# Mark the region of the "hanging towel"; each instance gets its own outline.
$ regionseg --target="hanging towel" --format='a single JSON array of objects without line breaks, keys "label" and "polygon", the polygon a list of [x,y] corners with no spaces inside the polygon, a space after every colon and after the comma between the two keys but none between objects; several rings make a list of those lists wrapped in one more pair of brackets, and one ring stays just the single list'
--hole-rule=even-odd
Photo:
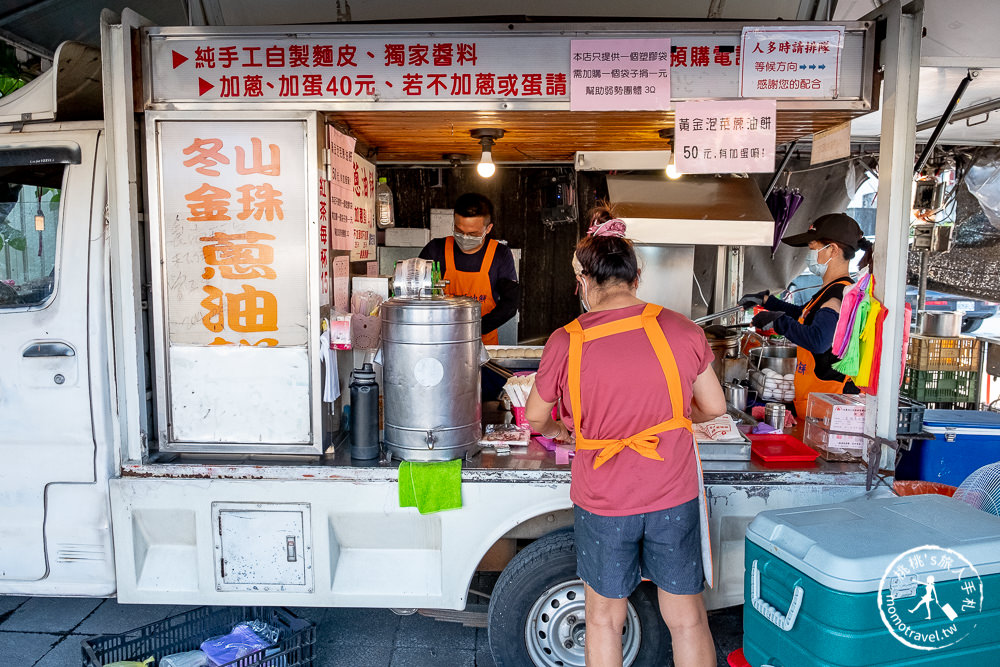
[{"label": "hanging towel", "polygon": [[462,508],[461,483],[461,475],[462,459],[443,462],[401,462],[399,468],[399,502],[401,507],[416,507],[421,514]]},{"label": "hanging towel", "polygon": [[874,359],[871,370],[868,385],[862,389],[866,394],[873,395],[877,395],[878,386],[880,371],[880,364],[882,349],[882,338],[884,326],[884,322],[888,314],[888,310],[884,306],[879,314],[876,329],[876,343],[874,355]]}]

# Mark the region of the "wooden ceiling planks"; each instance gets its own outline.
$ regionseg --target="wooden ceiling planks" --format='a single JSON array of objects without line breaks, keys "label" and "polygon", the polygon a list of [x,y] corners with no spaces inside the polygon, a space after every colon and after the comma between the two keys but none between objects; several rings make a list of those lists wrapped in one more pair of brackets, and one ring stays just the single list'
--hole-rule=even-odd
[{"label": "wooden ceiling planks", "polygon": [[[377,151],[378,162],[424,163],[441,161],[445,153],[464,153],[472,160],[478,160],[481,145],[468,134],[471,129],[484,127],[504,129],[505,135],[493,148],[494,161],[504,163],[571,163],[576,151],[615,150],[666,150],[671,144],[659,137],[659,130],[673,126],[673,112],[581,112],[559,111],[360,111],[327,113],[328,120],[347,127],[354,136]],[[837,125],[868,112],[858,111],[782,111],[778,112],[777,140],[779,145]]]}]

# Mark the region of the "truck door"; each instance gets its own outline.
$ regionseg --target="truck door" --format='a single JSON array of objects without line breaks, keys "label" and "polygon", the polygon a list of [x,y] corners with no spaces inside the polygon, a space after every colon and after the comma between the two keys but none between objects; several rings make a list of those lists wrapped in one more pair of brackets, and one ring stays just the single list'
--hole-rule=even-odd
[{"label": "truck door", "polygon": [[88,294],[88,258],[92,233],[103,234],[100,224],[90,228],[98,131],[71,133],[49,132],[0,136],[0,581],[35,581],[47,577],[50,565],[46,550],[46,504],[56,485],[95,482],[95,449],[88,370],[88,299],[102,299],[101,294]]}]

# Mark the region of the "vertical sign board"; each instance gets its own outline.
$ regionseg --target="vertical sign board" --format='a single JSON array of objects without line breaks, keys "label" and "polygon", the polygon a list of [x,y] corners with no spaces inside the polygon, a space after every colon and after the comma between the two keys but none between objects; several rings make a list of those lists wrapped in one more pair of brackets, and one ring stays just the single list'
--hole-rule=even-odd
[{"label": "vertical sign board", "polygon": [[677,102],[675,113],[674,162],[680,173],[718,173],[773,172],[775,162],[776,132],[776,102],[772,100],[734,100],[719,102]]},{"label": "vertical sign board", "polygon": [[354,155],[355,139],[340,132],[332,126],[328,126],[330,177],[330,212],[333,231],[332,242],[332,250],[339,251],[353,250],[354,244]]},{"label": "vertical sign board", "polygon": [[350,258],[351,261],[371,261],[375,259],[376,234],[374,213],[375,209],[375,194],[376,182],[374,165],[363,158],[354,153],[353,197],[354,209],[354,242]]},{"label": "vertical sign board", "polygon": [[570,108],[574,111],[613,111],[666,110],[670,108],[670,39],[615,39],[611,40],[572,40],[569,67],[571,79],[570,96]]},{"label": "vertical sign board", "polygon": [[330,256],[331,222],[329,207],[330,202],[329,183],[323,170],[318,170],[319,214],[319,288],[321,305],[327,306],[331,303],[330,288],[331,279],[329,267]]},{"label": "vertical sign board", "polygon": [[816,98],[837,99],[840,93],[839,78],[845,35],[844,26],[819,26],[815,27],[749,27],[743,29],[741,44],[742,61],[740,65],[740,96],[751,98]]},{"label": "vertical sign board", "polygon": [[311,442],[308,332],[310,221],[306,181],[306,125],[304,121],[197,121],[156,119],[160,249],[171,442],[191,443],[305,444]]}]

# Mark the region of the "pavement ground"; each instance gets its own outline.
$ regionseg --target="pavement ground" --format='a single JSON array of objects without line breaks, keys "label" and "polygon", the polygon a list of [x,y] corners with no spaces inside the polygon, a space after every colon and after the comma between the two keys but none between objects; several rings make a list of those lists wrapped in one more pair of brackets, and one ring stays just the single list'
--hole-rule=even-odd
[{"label": "pavement ground", "polygon": [[[318,623],[315,667],[495,667],[489,651],[486,628],[466,627],[458,623],[436,620],[419,614],[399,616],[386,609],[326,608],[292,608],[293,613]],[[76,667],[82,664],[81,641],[97,635],[122,633],[194,608],[189,606],[151,605],[123,605],[112,599],[0,596],[0,664],[15,667]],[[720,667],[725,666],[728,653],[740,646],[742,641],[742,608],[735,607],[710,614]],[[665,655],[663,665],[673,664]]]}]

